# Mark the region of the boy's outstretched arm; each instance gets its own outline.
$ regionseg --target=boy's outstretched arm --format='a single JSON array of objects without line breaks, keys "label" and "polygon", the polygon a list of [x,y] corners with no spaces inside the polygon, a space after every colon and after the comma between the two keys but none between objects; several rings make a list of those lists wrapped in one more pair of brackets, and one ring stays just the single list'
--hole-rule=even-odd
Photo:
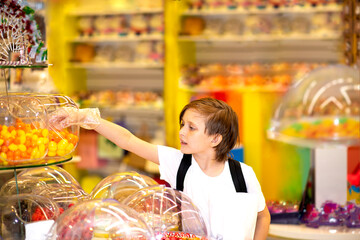
[{"label": "boy's outstretched arm", "polygon": [[100,118],[100,123],[94,130],[108,139],[114,143],[118,146],[139,156],[143,158],[153,162],[159,165],[157,145],[152,144],[147,142],[135,136],[131,132],[124,128],[116,124],[106,120]]},{"label": "boy's outstretched arm", "polygon": [[72,125],[78,125],[83,128],[88,129],[93,129],[120,147],[133,153],[143,158],[151,161],[155,163],[159,164],[157,146],[142,140],[134,135],[126,129],[118,125],[106,120],[102,119],[100,115],[99,109],[95,108],[88,108],[80,109],[67,107],[63,107],[53,112],[49,116],[49,124],[54,128],[58,129],[62,129],[68,127]]},{"label": "boy's outstretched arm", "polygon": [[267,206],[265,206],[265,208],[263,211],[259,212],[258,213],[255,231],[254,238],[254,240],[266,240],[267,236],[268,236],[268,232],[271,218]]}]

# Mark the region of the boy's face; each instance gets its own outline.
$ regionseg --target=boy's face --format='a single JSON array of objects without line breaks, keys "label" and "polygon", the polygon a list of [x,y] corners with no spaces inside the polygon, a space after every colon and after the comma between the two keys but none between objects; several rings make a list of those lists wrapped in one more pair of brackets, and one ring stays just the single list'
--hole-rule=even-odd
[{"label": "boy's face", "polygon": [[209,150],[214,151],[212,144],[213,137],[206,134],[205,131],[205,124],[206,118],[194,109],[189,109],[185,111],[182,119],[181,126],[179,134],[181,146],[181,152],[188,154],[206,153],[210,153]]}]

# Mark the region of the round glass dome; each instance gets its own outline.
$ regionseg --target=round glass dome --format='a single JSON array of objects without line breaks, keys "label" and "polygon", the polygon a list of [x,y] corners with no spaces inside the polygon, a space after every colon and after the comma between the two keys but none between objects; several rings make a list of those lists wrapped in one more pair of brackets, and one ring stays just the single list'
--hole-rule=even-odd
[{"label": "round glass dome", "polygon": [[144,218],[147,223],[154,231],[157,239],[176,237],[190,239],[208,239],[208,231],[205,223],[200,213],[200,211],[193,203],[190,198],[180,191],[161,185],[151,186],[139,190],[124,200],[123,203],[136,211]]},{"label": "round glass dome", "polygon": [[63,95],[45,94],[21,93],[9,93],[8,95],[4,94],[0,94],[0,132],[1,136],[0,145],[0,168],[12,168],[51,164],[71,159],[71,155],[75,149],[77,145],[79,137],[79,126],[74,126],[64,129],[56,129],[48,123],[48,115],[60,108],[65,107],[77,108],[76,104],[69,98]]},{"label": "round glass dome", "polygon": [[117,200],[121,202],[126,198],[140,189],[145,187],[159,184],[156,181],[149,177],[145,175],[140,174],[136,172],[123,172],[121,173],[116,173],[109,176],[105,178],[97,184],[90,194],[91,198],[94,199],[100,198],[103,199],[108,198],[112,198]]},{"label": "round glass dome", "polygon": [[103,200],[99,199],[95,199],[77,204],[63,213],[55,222],[49,232],[47,239],[50,240],[58,239],[65,240],[102,239],[145,240],[154,238],[153,232],[142,218],[135,211],[113,199],[107,199]]},{"label": "round glass dome", "polygon": [[343,145],[347,146],[360,145],[360,70],[355,68],[343,65],[330,65],[330,66],[319,68],[309,73],[302,79],[292,86],[282,99],[275,112],[271,122],[271,126],[267,133],[269,138],[296,145],[314,148],[332,145]]},{"label": "round glass dome", "polygon": [[46,197],[26,194],[13,195],[15,196],[0,197],[0,227],[1,225],[0,232],[1,239],[9,239],[15,240],[30,239],[30,236],[26,236],[29,224],[34,222],[50,220],[55,220],[60,214],[59,208],[56,203]]},{"label": "round glass dome", "polygon": [[76,203],[76,202],[86,200],[88,199],[88,194],[83,190],[79,184],[70,174],[60,167],[54,166],[46,166],[48,167],[32,168],[25,170],[18,174],[17,181],[13,178],[9,180],[1,187],[0,196],[9,196],[19,194],[30,193],[35,195],[44,196],[53,200],[64,210]]}]

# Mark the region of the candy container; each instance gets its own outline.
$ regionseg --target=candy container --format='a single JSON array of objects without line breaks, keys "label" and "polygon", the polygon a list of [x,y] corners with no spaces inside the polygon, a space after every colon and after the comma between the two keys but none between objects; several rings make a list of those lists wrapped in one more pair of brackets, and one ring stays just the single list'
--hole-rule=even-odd
[{"label": "candy container", "polygon": [[172,236],[176,239],[208,239],[208,231],[199,210],[186,195],[179,191],[166,187],[163,185],[158,185],[156,186],[150,186],[139,190],[127,198],[123,202],[124,204],[138,212],[141,217],[147,222],[149,226],[155,233],[157,239],[166,239],[166,237]]},{"label": "candy container", "polygon": [[187,0],[187,1],[189,8],[190,9],[194,10],[198,10],[202,9],[202,8],[204,4],[204,0]]},{"label": "candy container", "polygon": [[64,240],[102,239],[113,239],[136,240],[141,240],[154,239],[154,234],[151,228],[147,224],[139,215],[138,213],[126,206],[113,199],[96,199],[80,203],[73,206],[58,217],[50,229],[46,239],[51,240],[59,239]]},{"label": "candy container", "polygon": [[89,37],[93,35],[95,30],[94,27],[94,17],[90,16],[82,16],[84,17],[79,17],[78,22],[78,31],[80,36]]},{"label": "candy container", "polygon": [[148,41],[144,41],[139,43],[138,43],[135,50],[135,62],[143,63],[147,63],[151,62],[150,56],[152,51],[152,42]]},{"label": "candy container", "polygon": [[[33,236],[25,234],[29,233],[36,233],[40,240],[44,238],[51,225],[61,212],[56,203],[46,197],[28,194],[18,194],[20,195],[8,196],[4,196],[0,197],[0,222],[1,226],[0,231],[1,239],[7,240],[14,239],[37,239]],[[35,228],[37,232],[30,231],[35,225],[39,224],[39,227]]]},{"label": "candy container", "polygon": [[127,36],[129,31],[125,16],[120,15],[119,16],[115,16],[114,18],[115,24],[116,22],[115,30],[118,36]]},{"label": "candy container", "polygon": [[95,48],[95,55],[93,61],[99,63],[104,63],[111,62],[113,59],[113,52],[114,54],[113,46],[111,45],[100,45]]},{"label": "candy container", "polygon": [[148,33],[148,25],[146,17],[142,14],[136,14],[132,16],[130,20],[130,27],[131,33],[138,36],[144,34]]},{"label": "candy container", "polygon": [[268,131],[268,137],[293,144],[315,148],[315,147],[337,145],[360,145],[360,119],[359,115],[360,93],[359,87],[360,85],[358,70],[344,65],[331,65],[326,67],[321,67],[307,74],[292,87],[284,97],[283,101],[275,112],[272,122],[271,127]]},{"label": "candy container", "polygon": [[77,108],[76,104],[66,96],[49,94],[33,94],[11,93],[10,95],[0,95],[0,126],[1,130],[0,137],[0,167],[17,167],[26,166],[34,164],[48,164],[69,159],[78,142],[79,127],[74,126],[64,129],[55,129],[52,125],[48,123],[48,114],[62,107]]},{"label": "candy container", "polygon": [[123,63],[127,63],[132,61],[133,57],[133,49],[129,46],[120,45],[115,49],[114,56],[114,61],[116,62]]},{"label": "candy container", "polygon": [[126,198],[140,189],[148,186],[159,185],[156,181],[149,177],[135,172],[124,172],[120,173],[115,173],[105,178],[96,185],[90,194],[91,199],[96,199],[100,198],[103,199],[110,198],[115,199],[121,202]]},{"label": "candy container", "polygon": [[150,30],[151,34],[163,34],[164,29],[163,20],[163,15],[161,14],[155,14],[150,17],[149,27],[150,25]]},{"label": "candy container", "polygon": [[207,20],[206,18],[205,28],[203,34],[207,36],[218,36],[222,34],[222,30],[223,24],[221,19],[215,18],[208,18]]}]

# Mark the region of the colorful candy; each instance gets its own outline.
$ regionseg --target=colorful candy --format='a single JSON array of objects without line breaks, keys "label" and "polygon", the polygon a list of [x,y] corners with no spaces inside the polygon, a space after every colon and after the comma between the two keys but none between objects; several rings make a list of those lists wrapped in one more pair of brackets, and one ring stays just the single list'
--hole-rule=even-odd
[{"label": "colorful candy", "polygon": [[19,118],[16,122],[15,126],[0,125],[0,165],[17,165],[31,162],[35,159],[38,160],[47,157],[59,157],[68,155],[73,151],[78,141],[78,137],[65,129],[59,132],[49,131],[48,129],[38,128],[37,124],[24,124]]},{"label": "colorful candy", "polygon": [[330,139],[345,138],[360,138],[360,123],[358,120],[350,118],[328,118],[324,119],[320,119],[311,121],[302,120],[287,126],[282,131],[283,134],[290,136],[302,138],[318,139],[322,139],[326,138]]}]

